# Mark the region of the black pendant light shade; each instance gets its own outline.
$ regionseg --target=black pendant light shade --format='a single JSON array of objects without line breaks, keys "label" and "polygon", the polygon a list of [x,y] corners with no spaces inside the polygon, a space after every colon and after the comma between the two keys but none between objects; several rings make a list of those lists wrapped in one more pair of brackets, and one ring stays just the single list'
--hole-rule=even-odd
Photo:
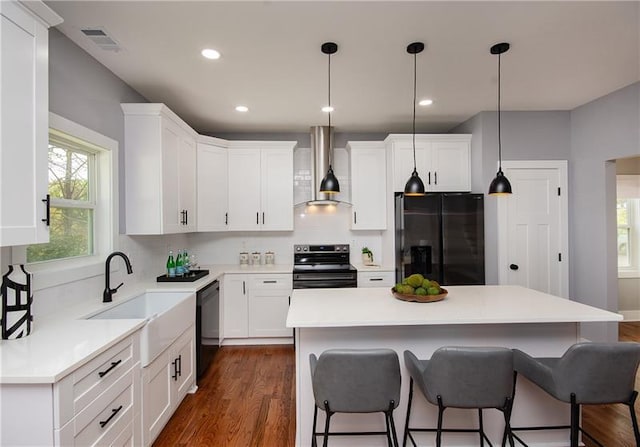
[{"label": "black pendant light shade", "polygon": [[508,51],[510,47],[509,43],[504,42],[493,45],[490,50],[491,54],[498,55],[498,105],[497,109],[498,137],[499,163],[499,168],[495,178],[493,180],[490,185],[488,195],[503,195],[512,194],[512,190],[510,182],[504,174],[501,167],[501,76],[500,55]]},{"label": "black pendant light shade", "polygon": [[[329,167],[327,173],[321,182],[320,187],[320,193],[329,194],[335,194],[340,192],[339,182],[335,176],[331,165],[332,157],[333,147],[330,147],[329,154]],[[333,42],[327,42],[321,45],[321,51],[328,56],[328,105],[329,109],[328,114],[328,118],[329,128],[331,128],[331,55],[337,52],[338,48],[337,44]]]},{"label": "black pendant light shade", "polygon": [[417,54],[424,50],[424,43],[420,42],[413,42],[407,46],[407,53],[414,55],[414,72],[413,95],[413,125],[412,129],[413,139],[413,152],[414,168],[410,178],[406,183],[404,191],[405,196],[421,196],[425,194],[425,187],[417,172],[416,165],[415,140],[416,105],[417,63]]}]

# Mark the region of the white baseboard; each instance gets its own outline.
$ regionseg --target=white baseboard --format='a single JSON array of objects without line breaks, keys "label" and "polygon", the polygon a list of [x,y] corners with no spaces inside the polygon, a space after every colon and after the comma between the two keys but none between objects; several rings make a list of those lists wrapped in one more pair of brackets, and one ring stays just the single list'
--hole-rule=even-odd
[{"label": "white baseboard", "polygon": [[640,321],[640,310],[631,310],[629,311],[619,311],[620,314],[624,316],[624,321]]},{"label": "white baseboard", "polygon": [[293,337],[276,337],[272,338],[239,338],[235,339],[229,338],[223,340],[221,344],[224,346],[230,346],[253,345],[278,345],[293,344]]}]

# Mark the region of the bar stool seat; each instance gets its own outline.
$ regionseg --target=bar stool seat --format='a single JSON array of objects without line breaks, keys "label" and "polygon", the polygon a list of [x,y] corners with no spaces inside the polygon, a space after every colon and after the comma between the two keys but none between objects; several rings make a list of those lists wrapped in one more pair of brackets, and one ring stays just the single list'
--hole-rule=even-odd
[{"label": "bar stool seat", "polygon": [[[513,431],[521,431],[547,429],[570,429],[570,447],[578,447],[579,431],[601,446],[598,441],[580,427],[580,406],[587,404],[609,404],[620,403],[629,406],[636,444],[640,447],[640,435],[634,405],[638,392],[634,390],[636,374],[640,361],[640,343],[627,342],[599,343],[575,343],[559,358],[535,358],[520,350],[514,350],[514,368],[517,374],[525,377],[555,398],[571,404],[571,425],[544,427],[513,427]],[[526,446],[521,438],[514,434],[517,441]]]},{"label": "bar stool seat", "polygon": [[[316,447],[316,437],[323,434],[323,447],[327,446],[329,436],[372,435],[386,435],[389,446],[398,446],[393,415],[393,410],[399,405],[401,380],[400,367],[397,353],[390,349],[332,349],[323,352],[318,359],[314,354],[310,354],[310,363],[313,389],[315,402],[313,423],[312,446]],[[385,414],[386,431],[370,432],[330,432],[330,419],[336,413],[373,413],[380,412]],[[326,412],[324,433],[317,433],[316,429],[318,407]]]},{"label": "bar stool seat", "polygon": [[[435,351],[430,360],[420,360],[410,351],[404,351],[405,364],[410,374],[410,384],[409,397],[403,442],[404,447],[408,438],[415,447],[416,443],[411,432],[436,432],[436,446],[442,446],[442,432],[479,432],[481,447],[485,440],[492,445],[484,431],[483,422],[483,409],[493,408],[503,412],[505,427],[503,442],[508,438],[512,446],[510,423],[513,383],[513,353],[511,349],[498,347],[443,347]],[[421,428],[409,427],[414,381],[429,402],[438,406],[438,415],[437,428]],[[446,429],[442,427],[444,410],[449,407],[478,409],[479,425],[477,429]]]}]

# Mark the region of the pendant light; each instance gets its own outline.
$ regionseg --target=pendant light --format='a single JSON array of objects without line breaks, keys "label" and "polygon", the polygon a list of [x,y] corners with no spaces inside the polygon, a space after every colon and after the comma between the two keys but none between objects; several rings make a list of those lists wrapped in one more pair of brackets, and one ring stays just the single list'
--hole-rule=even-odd
[{"label": "pendant light", "polygon": [[511,44],[503,42],[493,45],[490,50],[491,54],[498,55],[498,75],[497,98],[497,118],[499,162],[499,168],[495,178],[493,180],[490,185],[488,195],[502,195],[511,194],[512,190],[510,182],[504,174],[501,167],[501,67],[500,63],[502,54],[509,50]]},{"label": "pendant light", "polygon": [[424,50],[424,44],[421,42],[415,42],[407,45],[407,52],[414,55],[414,71],[413,94],[413,123],[412,132],[413,154],[414,168],[410,178],[405,185],[404,194],[406,196],[421,196],[425,194],[425,187],[417,172],[416,165],[415,133],[416,113],[416,95],[417,73],[417,54]]},{"label": "pendant light", "polygon": [[[339,182],[335,176],[332,167],[332,159],[333,147],[330,147],[329,152],[329,165],[327,173],[320,183],[320,192],[327,194],[335,194],[340,192]],[[327,108],[328,116],[328,127],[331,128],[331,110],[332,112],[331,103],[331,55],[337,52],[338,48],[338,44],[331,42],[322,43],[321,49],[324,54],[328,55],[328,104]]]}]

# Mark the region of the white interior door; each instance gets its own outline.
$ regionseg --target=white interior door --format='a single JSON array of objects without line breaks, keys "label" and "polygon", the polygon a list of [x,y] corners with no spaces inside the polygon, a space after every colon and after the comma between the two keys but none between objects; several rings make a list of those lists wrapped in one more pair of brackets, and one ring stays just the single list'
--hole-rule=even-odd
[{"label": "white interior door", "polygon": [[520,161],[518,162],[503,162],[503,169],[512,186],[513,195],[498,198],[499,283],[504,284],[519,285],[563,297],[568,297],[568,242],[567,161]]}]

